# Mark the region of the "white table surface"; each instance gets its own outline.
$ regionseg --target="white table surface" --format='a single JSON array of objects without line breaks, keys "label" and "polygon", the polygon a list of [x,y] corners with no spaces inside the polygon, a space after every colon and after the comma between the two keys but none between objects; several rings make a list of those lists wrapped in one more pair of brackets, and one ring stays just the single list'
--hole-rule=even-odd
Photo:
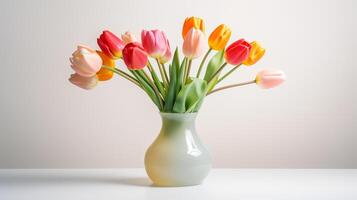
[{"label": "white table surface", "polygon": [[303,169],[214,169],[202,185],[187,187],[155,187],[147,178],[144,169],[64,169],[38,169],[24,170],[0,170],[0,200],[20,200],[24,199],[39,200],[105,200],[109,199],[122,200],[140,199],[171,200],[181,199],[188,200],[209,200],[213,199],[222,200],[232,199],[237,200],[255,200],[259,199],[266,200],[302,200],[306,199],[317,200],[357,200],[357,170]]}]

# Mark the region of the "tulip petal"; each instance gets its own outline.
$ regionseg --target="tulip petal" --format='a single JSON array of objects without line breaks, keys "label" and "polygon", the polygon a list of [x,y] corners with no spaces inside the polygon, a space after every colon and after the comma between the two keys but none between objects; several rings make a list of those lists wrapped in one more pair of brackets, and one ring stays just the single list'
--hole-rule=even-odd
[{"label": "tulip petal", "polygon": [[102,51],[108,56],[111,58],[116,58],[110,50],[108,46],[99,38],[97,39],[97,43]]},{"label": "tulip petal", "polygon": [[83,89],[88,90],[92,89],[97,85],[98,81],[97,77],[96,76],[86,77],[81,76],[78,74],[72,74],[68,80],[73,84]]}]

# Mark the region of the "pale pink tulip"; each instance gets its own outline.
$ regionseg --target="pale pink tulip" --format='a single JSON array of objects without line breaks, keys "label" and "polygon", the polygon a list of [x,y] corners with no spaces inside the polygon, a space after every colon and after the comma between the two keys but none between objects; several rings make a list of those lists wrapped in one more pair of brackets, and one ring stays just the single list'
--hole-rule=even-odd
[{"label": "pale pink tulip", "polygon": [[256,84],[260,87],[264,89],[269,89],[277,86],[283,83],[284,82],[286,78],[285,73],[279,70],[267,69],[265,69],[259,72],[258,73],[256,77]]},{"label": "pale pink tulip", "polygon": [[95,75],[91,77],[84,77],[76,73],[74,75],[73,73],[69,79],[70,82],[75,85],[83,89],[89,90],[94,88],[97,84],[98,83],[98,79],[96,75]]},{"label": "pale pink tulip", "polygon": [[167,62],[171,59],[172,55],[170,45],[168,39],[167,42],[166,50],[165,54],[161,57],[159,58],[159,62],[162,63],[162,64]]},{"label": "pale pink tulip", "polygon": [[138,40],[136,38],[131,32],[128,31],[126,32],[125,33],[121,35],[121,37],[125,45],[129,43],[138,42]]},{"label": "pale pink tulip", "polygon": [[186,35],[184,39],[183,46],[183,52],[186,57],[190,59],[193,59],[198,57],[202,55],[206,46],[205,36],[203,32],[200,30],[193,28],[191,28],[191,29]]},{"label": "pale pink tulip", "polygon": [[102,65],[102,61],[101,57],[97,54],[95,50],[94,50],[89,47],[82,45],[77,46],[77,50],[73,53],[71,58],[70,59],[72,69],[78,74],[85,77],[91,77],[95,75],[100,69]]}]

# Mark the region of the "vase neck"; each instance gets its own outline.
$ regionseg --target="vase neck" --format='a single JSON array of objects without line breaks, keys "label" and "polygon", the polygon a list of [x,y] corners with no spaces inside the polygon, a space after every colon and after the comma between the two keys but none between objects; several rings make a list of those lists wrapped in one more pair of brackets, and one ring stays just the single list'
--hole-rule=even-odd
[{"label": "vase neck", "polygon": [[163,133],[168,134],[180,132],[184,131],[188,129],[194,129],[195,127],[195,121],[197,114],[198,113],[160,113],[162,118],[162,131]]}]

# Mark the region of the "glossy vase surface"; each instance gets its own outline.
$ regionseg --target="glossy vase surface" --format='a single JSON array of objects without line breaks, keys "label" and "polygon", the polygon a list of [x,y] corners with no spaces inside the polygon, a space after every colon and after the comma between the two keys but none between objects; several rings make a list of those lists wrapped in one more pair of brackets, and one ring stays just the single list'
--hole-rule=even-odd
[{"label": "glossy vase surface", "polygon": [[160,113],[162,118],[162,127],[158,136],[148,149],[147,149],[145,157],[145,168],[148,175],[155,185],[162,186],[185,186],[201,184],[211,169],[211,158],[209,153],[198,136],[195,127],[195,120],[198,113]]}]

